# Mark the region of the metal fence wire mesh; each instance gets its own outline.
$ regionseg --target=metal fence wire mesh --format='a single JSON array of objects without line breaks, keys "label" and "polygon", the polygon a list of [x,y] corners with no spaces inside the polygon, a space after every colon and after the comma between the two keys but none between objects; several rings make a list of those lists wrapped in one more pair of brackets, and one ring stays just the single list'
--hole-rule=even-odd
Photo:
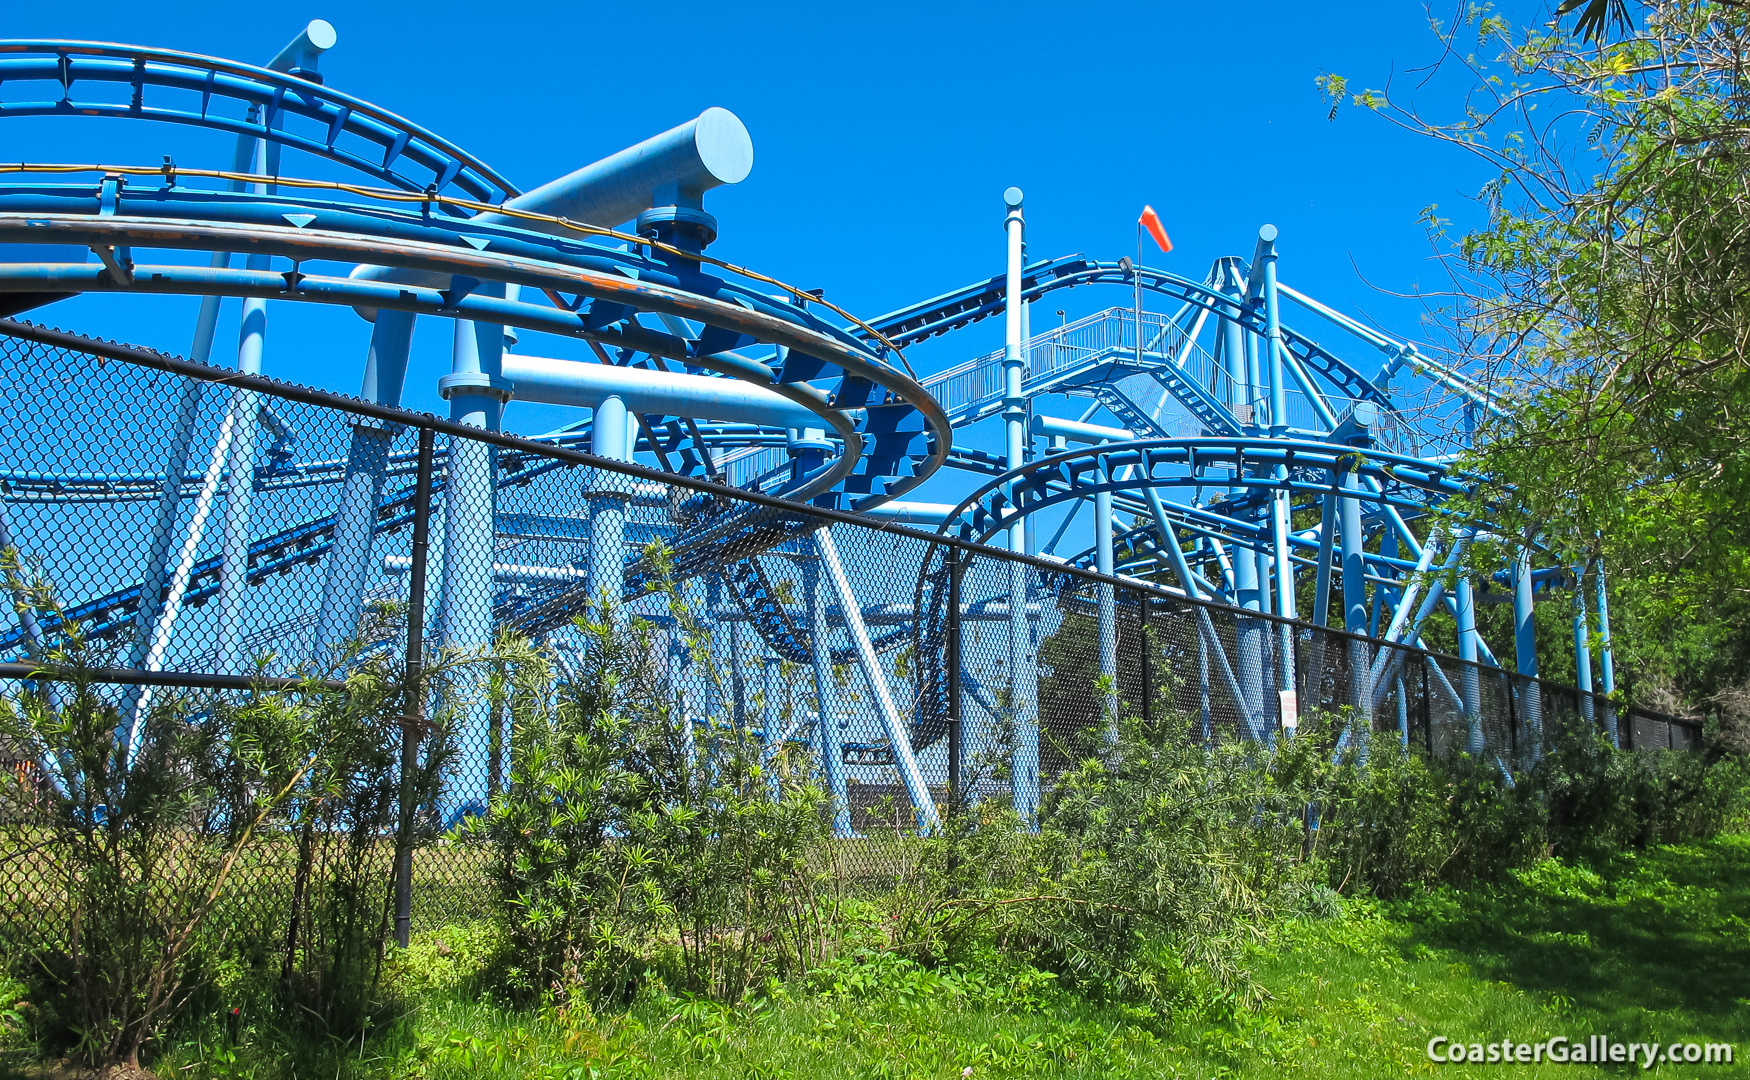
[{"label": "metal fence wire mesh", "polygon": [[[1437,756],[1463,750],[1513,769],[1531,763],[1554,724],[1593,723],[1627,747],[1698,748],[1696,726],[1495,669],[1182,597],[1170,592],[586,455],[568,443],[475,435],[449,422],[48,331],[0,339],[0,548],[17,552],[0,654],[11,697],[61,693],[33,673],[77,630],[102,668],[99,690],[123,722],[174,702],[198,723],[289,679],[336,694],[348,671],[374,660],[405,677],[445,650],[481,652],[506,632],[539,642],[563,672],[585,645],[575,621],[604,592],[648,628],[653,667],[698,741],[725,727],[756,733],[773,768],[808,770],[833,797],[832,829],[845,844],[847,874],[879,878],[879,865],[859,865],[857,837],[921,827],[951,795],[1007,802],[1026,817],[1059,774],[1128,715],[1192,741],[1274,739],[1296,714],[1347,707],[1357,732],[1371,726]],[[476,916],[489,898],[486,852],[445,830],[483,808],[508,781],[512,740],[507,689],[488,664],[448,676],[453,754],[426,806],[401,913],[419,927]],[[54,919],[62,895],[28,802],[0,807],[9,869],[1,917],[13,933]],[[213,920],[241,932],[283,925],[292,899],[293,846],[268,847],[239,873]],[[357,873],[388,882],[401,822],[397,807],[361,840],[351,818],[320,857],[355,860]],[[431,701],[384,701],[392,728],[417,744]],[[48,785],[54,767],[29,746],[0,746],[8,768]],[[387,744],[379,804],[431,747],[397,759]]]}]

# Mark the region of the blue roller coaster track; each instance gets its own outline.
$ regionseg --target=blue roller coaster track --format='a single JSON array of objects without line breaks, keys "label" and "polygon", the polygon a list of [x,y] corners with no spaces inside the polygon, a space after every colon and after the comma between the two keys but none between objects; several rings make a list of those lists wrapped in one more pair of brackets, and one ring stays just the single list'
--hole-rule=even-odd
[{"label": "blue roller coaster track", "polygon": [[[1433,611],[1456,618],[1460,656],[1498,663],[1478,631],[1469,583],[1429,581],[1489,528],[1442,511],[1470,483],[1453,469],[1467,421],[1502,412],[1487,386],[1277,280],[1276,230],[1265,225],[1249,258],[1218,258],[1203,279],[1079,255],[1025,263],[1021,192],[1009,191],[1005,271],[868,322],[706,254],[719,225],[704,207],[709,190],[746,177],[753,149],[739,120],[719,109],[528,192],[444,138],[322,82],[319,59],[336,34],[317,21],[264,67],[155,48],[72,41],[0,41],[0,117],[119,118],[196,127],[235,137],[236,153],[220,165],[0,164],[0,315],[16,315],[79,293],[201,296],[192,360],[209,363],[219,302],[240,297],[246,308],[237,366],[258,371],[268,301],[353,307],[370,323],[363,396],[400,405],[414,319],[440,318],[458,326],[451,370],[439,382],[454,421],[494,429],[509,398],[582,406],[579,419],[535,438],[738,488],[909,522],[1059,563],[1137,579],[1247,611],[1332,622],[1382,643],[1420,644]],[[707,495],[632,502],[624,520],[499,512],[457,527],[443,555],[483,584],[443,597],[446,644],[481,647],[500,629],[553,634],[599,591],[634,599],[651,586],[643,543],[664,540],[681,578],[708,582],[712,616],[752,631],[763,655],[800,668],[869,664],[856,641],[866,623],[875,653],[914,657],[910,715],[882,741],[820,748],[841,788],[844,767],[909,767],[946,732],[947,567],[938,548],[922,561],[907,604],[827,594],[839,556],[817,523]],[[0,461],[0,496],[6,504],[150,504],[158,508],[145,576],[65,608],[87,635],[130,646],[136,667],[162,663],[161,616],[294,571],[325,574],[322,609],[303,656],[356,636],[371,584],[374,540],[411,522],[413,457],[360,433],[346,457],[304,460],[295,434],[259,408],[265,446],[248,436],[204,462],[185,445],[169,471],[25,472]],[[999,592],[968,601],[967,613],[1009,626],[1006,668],[962,682],[1021,731],[1016,755],[1036,754],[1037,654],[1045,602],[1073,588],[1049,572],[1014,570]],[[183,507],[212,497],[211,478],[224,475],[242,492],[341,487],[337,512],[294,522],[250,522],[247,537],[171,573]],[[1291,647],[1270,664],[1271,630],[1227,642],[1205,640],[1256,735],[1267,737],[1274,693],[1294,688]],[[452,505],[535,479],[559,465],[512,452],[478,460],[453,449],[438,455],[434,496]],[[1005,348],[920,379],[899,350],[994,317],[1005,320]],[[1536,674],[1532,594],[1577,574],[1524,557],[1497,576],[1516,604],[1515,669]],[[589,541],[591,558],[517,584],[494,583],[496,553],[510,540]],[[1122,289],[1128,302],[1031,335],[1029,308],[1058,290]],[[586,342],[597,363],[543,361],[512,348],[517,330]],[[280,167],[286,149],[324,160],[358,181],[301,179]],[[950,474],[969,474],[973,491],[949,504],[902,498]],[[21,659],[59,627],[16,625],[0,637],[0,652]],[[1088,609],[1100,625],[1102,670],[1116,672],[1110,591]],[[1005,451],[983,449],[968,429],[1000,420]],[[1297,579],[1312,574],[1314,611],[1297,611]],[[1022,777],[1013,798],[1027,811],[1038,786]],[[1577,650],[1582,688],[1590,689],[1590,649]],[[220,658],[251,632],[233,624]]]}]

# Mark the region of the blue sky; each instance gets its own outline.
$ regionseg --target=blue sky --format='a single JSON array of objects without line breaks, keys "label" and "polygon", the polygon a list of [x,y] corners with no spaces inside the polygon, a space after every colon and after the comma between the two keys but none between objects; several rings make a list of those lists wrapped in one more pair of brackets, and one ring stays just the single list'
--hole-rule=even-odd
[{"label": "blue sky", "polygon": [[[1178,248],[1162,265],[1199,278],[1217,255],[1249,255],[1258,225],[1278,225],[1283,280],[1400,335],[1418,336],[1421,304],[1391,295],[1440,285],[1419,214],[1431,202],[1462,223],[1485,174],[1459,152],[1413,137],[1351,107],[1331,122],[1312,80],[1326,68],[1373,86],[1438,52],[1420,3],[1349,0],[1345,3],[763,4],[298,4],[14,5],[3,23],[6,36],[98,39],[157,45],[263,63],[311,17],[328,18],[340,42],[322,61],[328,83],[392,109],[461,144],[527,188],[721,104],[744,118],[757,149],[750,179],[707,200],[724,227],[714,253],[809,288],[870,317],[1001,270],[1001,191],[1012,183],[1025,189],[1032,258],[1082,251],[1107,260],[1134,251],[1136,215],[1145,202],[1158,208]],[[166,152],[187,163],[223,164],[227,139],[146,124],[19,119],[11,125],[6,156],[155,163]],[[367,332],[351,312],[275,307],[265,372],[354,392]],[[186,352],[194,300],[82,298],[41,310],[39,319]],[[913,350],[918,370],[933,371],[1001,344],[998,321]],[[408,404],[432,408],[448,333],[422,330]],[[1087,290],[1059,295],[1071,318],[1129,298]]]}]

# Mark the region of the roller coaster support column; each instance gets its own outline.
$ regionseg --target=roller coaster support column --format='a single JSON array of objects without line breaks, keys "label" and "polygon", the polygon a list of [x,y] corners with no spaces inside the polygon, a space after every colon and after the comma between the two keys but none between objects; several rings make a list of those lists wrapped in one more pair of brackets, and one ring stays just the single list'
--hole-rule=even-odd
[{"label": "roller coaster support column", "polygon": [[1268,375],[1270,395],[1269,429],[1272,436],[1279,437],[1286,433],[1287,426],[1283,355],[1284,348],[1279,319],[1276,266],[1278,257],[1274,244],[1278,234],[1274,225],[1266,224],[1260,228],[1254,255],[1254,273],[1261,273],[1261,286],[1265,323],[1265,345],[1268,351]]},{"label": "roller coaster support column", "polygon": [[[1345,629],[1352,634],[1366,635],[1368,622],[1361,505],[1358,471],[1360,460],[1358,455],[1345,459],[1346,468],[1340,473],[1339,513]],[[1362,737],[1371,732],[1371,688],[1368,684],[1371,661],[1365,641],[1351,638],[1348,643],[1349,659],[1349,698],[1362,725]]]},{"label": "roller coaster support column", "polygon": [[[590,517],[589,583],[592,595],[606,607],[619,603],[624,584],[626,503],[630,495],[613,487],[619,474],[598,473],[589,499]],[[608,396],[595,406],[592,423],[591,450],[597,456],[614,460],[628,460],[627,443],[630,430],[628,408],[620,396]]]},{"label": "roller coaster support column", "polygon": [[[334,661],[333,651],[356,638],[364,593],[367,587],[378,507],[384,486],[395,429],[376,421],[361,420],[354,424],[319,618],[312,658],[319,666]],[[400,405],[416,316],[409,312],[380,309],[373,328],[360,394],[363,399],[391,406]]]},{"label": "roller coaster support column", "polygon": [[[1200,605],[1194,605],[1192,611],[1199,630],[1200,700],[1203,739],[1207,740],[1211,734],[1210,668],[1212,656],[1218,662],[1224,685],[1238,710],[1245,711],[1245,698],[1207,609]],[[1144,492],[1155,520],[1162,546],[1168,555],[1185,593],[1193,600],[1206,599],[1167,519],[1157,489],[1146,486]]]},{"label": "roller coaster support column", "polygon": [[[731,698],[730,705],[731,721],[738,734],[744,733],[747,725],[747,690],[746,669],[739,622],[730,622],[726,628],[729,635],[729,670]],[[714,613],[724,608],[724,577],[720,574],[714,574],[707,578],[706,611]]]},{"label": "roller coaster support column", "polygon": [[1606,730],[1613,746],[1620,746],[1617,713],[1614,702],[1609,698],[1615,692],[1614,665],[1608,611],[1606,581],[1602,561],[1596,564],[1595,590],[1600,640],[1600,689],[1606,700],[1604,707]]},{"label": "roller coaster support column", "polygon": [[[1104,581],[1097,585],[1099,662],[1101,679],[1106,683],[1102,690],[1104,734],[1108,744],[1116,744],[1118,733],[1117,653],[1118,649],[1114,585]],[[1108,577],[1114,574],[1114,540],[1112,518],[1112,492],[1103,490],[1095,494],[1095,525],[1096,568],[1101,575]],[[1103,465],[1100,480],[1107,479]]]},{"label": "roller coaster support column", "polygon": [[[898,710],[862,616],[862,610],[843,567],[828,526],[815,532],[814,539],[821,567],[830,579],[839,603],[847,631],[863,672],[873,702],[883,722],[901,781],[914,808],[918,828],[925,833],[934,831],[940,824],[939,815],[915,757],[908,728]],[[815,638],[815,651],[818,656],[825,649],[825,638]]]},{"label": "roller coaster support column", "polygon": [[[1312,622],[1317,627],[1328,627],[1333,552],[1338,524],[1338,496],[1335,491],[1338,482],[1335,474],[1327,472],[1326,477],[1331,486],[1322,499],[1317,567],[1315,575]],[[1310,705],[1319,705],[1322,694],[1322,682],[1325,670],[1325,635],[1315,632],[1310,643],[1307,685],[1314,698]]]},{"label": "roller coaster support column", "polygon": [[[218,617],[216,671],[243,675],[246,661],[242,654],[243,605],[247,584],[259,402],[253,391],[233,390],[229,410],[234,423],[233,440],[230,448],[225,522],[217,604]],[[246,374],[260,374],[266,327],[266,300],[251,296],[243,301],[238,353],[238,370]],[[278,173],[279,143],[256,140],[251,170],[260,176]],[[252,271],[267,271],[272,263],[267,255],[250,253],[245,264]],[[270,194],[272,185],[256,184],[251,188],[258,197]]]},{"label": "roller coaster support column", "polygon": [[1581,715],[1588,721],[1595,721],[1594,703],[1591,696],[1593,688],[1589,618],[1585,593],[1585,565],[1574,568],[1573,611],[1573,625],[1575,668],[1575,684],[1580,693],[1578,705]]},{"label": "roller coaster support column", "polygon": [[[1263,376],[1267,381],[1269,392],[1269,434],[1278,438],[1288,430],[1284,363],[1285,353],[1280,325],[1277,280],[1276,228],[1268,223],[1260,228],[1255,248],[1252,271],[1257,281],[1265,325],[1262,347],[1265,351]],[[1261,587],[1267,590],[1274,581],[1274,612],[1288,618],[1295,618],[1294,570],[1289,548],[1290,504],[1287,483],[1282,483],[1273,490],[1269,512],[1273,542],[1266,568],[1273,578],[1261,571]],[[1278,624],[1275,672],[1279,701],[1295,689],[1294,629],[1285,624]],[[1279,465],[1271,473],[1278,482],[1287,480],[1287,468]],[[1262,606],[1269,607],[1269,594],[1261,596]],[[1285,722],[1290,714],[1282,707],[1279,715]]]},{"label": "roller coaster support column", "polygon": [[[1248,337],[1241,319],[1248,286],[1239,276],[1238,259],[1223,259],[1217,268],[1222,291],[1229,299],[1229,307],[1221,312],[1219,345],[1229,411],[1243,419],[1253,402],[1248,380]],[[1241,617],[1236,628],[1237,680],[1241,693],[1234,706],[1241,712],[1248,738],[1267,739],[1263,718],[1263,628],[1253,620]],[[1251,551],[1236,551],[1233,561],[1232,601],[1240,607],[1255,611],[1262,609],[1258,578],[1258,561]],[[1229,492],[1237,498],[1244,490],[1241,477],[1236,471]]]},{"label": "roller coaster support column", "polygon": [[1542,752],[1542,720],[1540,687],[1536,681],[1538,674],[1535,635],[1532,566],[1532,548],[1529,542],[1516,560],[1514,575],[1514,608],[1516,667],[1523,689],[1519,711],[1529,737],[1532,761],[1539,760]]},{"label": "roller coaster support column", "polygon": [[1456,589],[1458,655],[1465,665],[1461,673],[1463,705],[1467,727],[1469,752],[1475,757],[1483,752],[1483,733],[1481,725],[1481,674],[1478,665],[1478,636],[1475,601],[1472,582],[1468,573],[1461,566],[1457,579]]},{"label": "roller coaster support column", "polygon": [[[179,515],[181,482],[205,385],[190,379],[184,385],[177,422],[164,462],[165,483],[155,516],[137,620],[140,631],[133,645],[130,667],[143,668],[147,655],[154,651],[153,628],[159,623],[170,552]],[[320,82],[316,69],[320,55],[337,42],[332,26],[321,20],[313,21],[268,63],[270,68]],[[195,363],[209,363],[222,297],[202,296],[190,358]],[[234,172],[255,171],[261,141],[245,136],[237,138],[232,167]],[[122,711],[124,731],[131,731],[132,719],[151,692],[143,686],[130,688]],[[229,267],[230,253],[214,252],[208,265],[215,269]],[[230,190],[241,191],[244,185],[233,180]]]},{"label": "roller coaster support column", "polygon": [[[495,516],[495,453],[490,443],[453,437],[448,445],[443,574],[443,643],[449,648],[472,651],[488,648],[492,641],[492,562]],[[439,391],[449,402],[452,422],[493,431],[499,429],[502,404],[509,396],[509,386],[502,376],[503,327],[459,319],[454,326],[452,373],[439,380]],[[483,705],[470,705],[458,732],[461,759],[449,808],[449,816],[479,812],[485,808],[487,721]],[[504,284],[488,284],[478,290],[482,296],[504,297]]]},{"label": "roller coaster support column", "polygon": [[[197,380],[184,380],[177,421],[161,471],[164,476],[154,519],[137,619],[138,630],[131,649],[130,666],[138,670],[155,670],[151,656],[162,652],[170,630],[159,630],[167,602],[179,606],[184,591],[166,577],[175,573],[167,564],[180,514],[182,481],[206,384]],[[219,296],[203,296],[189,358],[195,363],[209,363],[221,301]],[[126,690],[116,741],[130,753],[134,721],[151,697],[152,689],[143,685]],[[210,264],[215,268],[229,265],[229,253],[213,254]],[[165,598],[167,584],[170,596]]]},{"label": "roller coaster support column", "polygon": [[[829,689],[832,685],[830,633],[821,561],[818,554],[800,559],[800,568],[809,618],[815,705],[817,721],[817,747],[824,779],[832,800],[832,830],[835,837],[846,838],[855,835],[848,800],[848,792],[843,755],[843,743],[838,717],[828,713]],[[854,603],[846,609],[854,609]]]},{"label": "roller coaster support column", "polygon": [[[1038,688],[1031,628],[1027,613],[1028,601],[1027,568],[1014,561],[1009,566],[1009,632],[1010,708],[1013,733],[1011,756],[1011,793],[1013,809],[1025,821],[1032,821],[1038,806],[1039,722],[1037,711]],[[1027,406],[1024,390],[1022,268],[1024,240],[1023,194],[1018,187],[1005,190],[1007,250],[1004,374],[1005,386],[1003,415],[1006,427],[1007,466],[1012,471],[1026,464]],[[1017,514],[1009,536],[1010,550],[1026,555],[1026,520]]]}]

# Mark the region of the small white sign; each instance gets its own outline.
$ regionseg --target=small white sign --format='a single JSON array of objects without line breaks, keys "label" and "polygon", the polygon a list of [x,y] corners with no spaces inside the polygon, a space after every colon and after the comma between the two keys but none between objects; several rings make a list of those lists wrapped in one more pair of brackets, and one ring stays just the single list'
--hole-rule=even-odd
[{"label": "small white sign", "polygon": [[1296,729],[1298,722],[1298,695],[1296,690],[1283,690],[1278,692],[1279,702],[1279,713],[1281,726],[1284,731],[1292,733]]}]

